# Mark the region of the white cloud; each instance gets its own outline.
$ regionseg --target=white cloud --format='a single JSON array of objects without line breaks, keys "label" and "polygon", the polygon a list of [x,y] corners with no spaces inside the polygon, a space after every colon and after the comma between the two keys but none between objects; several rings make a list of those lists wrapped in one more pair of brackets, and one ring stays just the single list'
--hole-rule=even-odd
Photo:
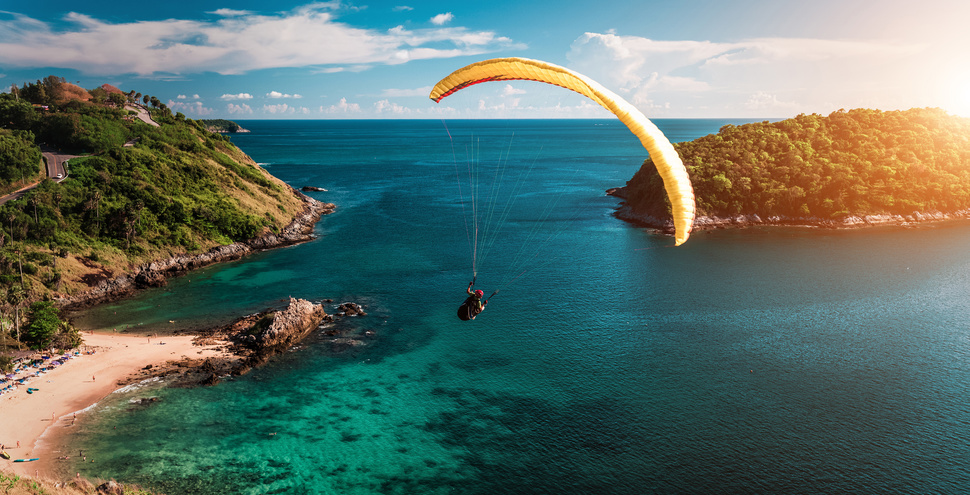
[{"label": "white cloud", "polygon": [[790,116],[796,113],[828,113],[840,107],[851,108],[867,105],[892,110],[903,96],[910,97],[912,107],[924,105],[909,96],[923,92],[918,85],[900,74],[926,64],[918,60],[934,52],[924,44],[881,41],[784,38],[763,38],[720,43],[707,41],[659,41],[633,36],[620,36],[614,33],[587,33],[574,41],[567,56],[571,67],[612,89],[639,107],[656,110],[655,115],[663,116],[670,112],[689,116],[689,109],[704,109],[704,116]]},{"label": "white cloud", "polygon": [[290,114],[295,113],[295,108],[288,105],[289,104],[284,103],[283,104],[271,105],[264,105],[262,110],[266,113],[273,114]]},{"label": "white cloud", "polygon": [[786,107],[794,110],[798,105],[794,102],[784,102],[779,100],[777,95],[768,93],[763,91],[759,91],[749,96],[744,105],[746,108],[757,111],[772,111]]},{"label": "white cloud", "polygon": [[227,104],[227,112],[231,115],[242,115],[253,114],[253,110],[250,106],[246,104],[242,104],[238,105],[231,103]]},{"label": "white cloud", "polygon": [[491,31],[473,31],[463,27],[437,27],[412,31],[401,28],[382,32],[337,21],[336,10],[348,8],[335,3],[315,3],[287,12],[265,15],[238,10],[222,9],[212,12],[220,17],[210,20],[174,19],[117,23],[72,12],[56,24],[17,14],[6,15],[0,22],[0,65],[18,67],[57,67],[77,70],[87,74],[175,75],[204,72],[239,74],[266,68],[338,66],[365,66],[400,63],[411,60],[473,55],[522,47]]},{"label": "white cloud", "polygon": [[505,96],[517,95],[526,94],[526,90],[519,88],[514,87],[510,84],[506,84],[506,85],[502,92],[502,95]]},{"label": "white cloud", "polygon": [[413,11],[414,9],[413,7],[407,6],[397,6],[392,9],[392,10],[396,12],[402,12]]},{"label": "white cloud", "polygon": [[321,113],[333,114],[350,113],[360,113],[361,109],[359,104],[355,103],[348,103],[346,98],[341,98],[338,104],[330,106],[326,108],[322,107],[320,109]]},{"label": "white cloud", "polygon": [[246,100],[254,98],[250,93],[239,93],[237,94],[223,94],[219,99],[226,100]]},{"label": "white cloud", "polygon": [[211,108],[205,107],[201,101],[188,102],[168,100],[167,106],[174,112],[181,112],[189,116],[208,116],[214,114],[215,110]]},{"label": "white cloud", "polygon": [[454,19],[454,15],[450,12],[446,13],[439,14],[431,18],[430,21],[433,25],[441,26],[448,23]]},{"label": "white cloud", "polygon": [[389,114],[398,116],[410,114],[411,113],[411,109],[392,102],[386,99],[375,102],[374,109],[377,114]]},{"label": "white cloud", "polygon": [[244,10],[238,10],[226,8],[222,8],[207,13],[225,17],[236,17],[252,15],[253,13],[252,11]]},{"label": "white cloud", "polygon": [[264,113],[275,115],[286,115],[291,116],[299,114],[300,115],[310,115],[310,110],[306,107],[296,107],[283,103],[284,104],[268,105],[264,105],[262,109]]},{"label": "white cloud", "polygon": [[298,99],[303,97],[298,94],[286,94],[275,91],[268,92],[265,96],[272,99],[289,98]]},{"label": "white cloud", "polygon": [[385,89],[381,92],[381,96],[388,98],[401,97],[413,97],[420,96],[427,97],[430,93],[433,87],[429,86],[412,89],[397,89],[391,88]]},{"label": "white cloud", "polygon": [[[190,97],[187,96],[182,94],[177,95],[177,99],[182,100],[189,99]],[[194,94],[191,98],[192,99],[196,100],[200,99],[200,95],[196,94]]]}]

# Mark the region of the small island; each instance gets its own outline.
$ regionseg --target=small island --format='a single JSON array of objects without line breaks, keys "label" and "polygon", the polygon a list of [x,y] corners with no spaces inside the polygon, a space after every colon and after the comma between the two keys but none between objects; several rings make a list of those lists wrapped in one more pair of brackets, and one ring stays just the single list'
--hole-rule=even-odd
[{"label": "small island", "polygon": [[[902,111],[883,111],[867,109],[841,110],[827,116],[803,114],[783,121],[723,126],[718,133],[675,145],[691,177],[697,209],[694,229],[755,225],[804,225],[833,228],[912,223],[970,217],[970,119],[950,115],[940,109],[927,108]],[[664,230],[672,230],[669,203],[653,162],[648,159],[627,185],[607,192],[625,200],[615,214],[621,219]]]},{"label": "small island", "polygon": [[209,132],[218,133],[248,133],[250,131],[242,127],[237,123],[229,120],[221,119],[200,119],[199,121],[204,125]]}]

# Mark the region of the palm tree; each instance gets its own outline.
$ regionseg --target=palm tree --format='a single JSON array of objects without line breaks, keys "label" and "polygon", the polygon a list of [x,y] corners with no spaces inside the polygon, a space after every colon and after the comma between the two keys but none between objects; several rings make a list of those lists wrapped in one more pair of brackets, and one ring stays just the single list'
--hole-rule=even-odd
[{"label": "palm tree", "polygon": [[24,286],[21,284],[19,285],[12,285],[7,292],[7,301],[14,307],[14,323],[16,330],[16,337],[18,344],[18,348],[21,348],[20,319],[19,312],[20,306],[25,299],[26,301],[26,294],[24,290]]},{"label": "palm tree", "polygon": [[95,189],[92,194],[91,198],[85,203],[85,211],[96,210],[96,228],[100,231],[100,202],[102,198],[102,194],[100,190]]}]

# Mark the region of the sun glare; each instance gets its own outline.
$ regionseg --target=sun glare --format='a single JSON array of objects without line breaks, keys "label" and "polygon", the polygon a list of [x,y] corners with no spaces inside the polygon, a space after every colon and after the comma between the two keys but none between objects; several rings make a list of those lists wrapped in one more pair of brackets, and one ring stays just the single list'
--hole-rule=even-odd
[{"label": "sun glare", "polygon": [[950,99],[950,107],[946,109],[952,114],[970,118],[970,71],[954,78],[949,89]]},{"label": "sun glare", "polygon": [[954,113],[963,117],[970,117],[970,83],[963,85],[958,95],[956,106],[953,112]]}]

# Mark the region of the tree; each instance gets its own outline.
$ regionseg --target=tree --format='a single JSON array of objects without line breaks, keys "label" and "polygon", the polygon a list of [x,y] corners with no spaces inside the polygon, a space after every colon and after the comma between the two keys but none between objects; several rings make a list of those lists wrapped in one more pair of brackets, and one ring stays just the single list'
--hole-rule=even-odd
[{"label": "tree", "polygon": [[18,285],[16,284],[9,287],[7,294],[7,301],[14,307],[14,322],[18,346],[21,341],[20,311],[20,306],[27,296],[26,292],[22,284]]},{"label": "tree", "polygon": [[119,107],[123,107],[126,101],[126,96],[120,93],[109,93],[107,99]]},{"label": "tree", "polygon": [[62,323],[59,317],[59,313],[57,309],[51,301],[38,301],[31,304],[29,308],[28,318],[29,322],[24,329],[23,334],[24,343],[33,349],[43,349],[49,347],[57,335]]},{"label": "tree", "polygon": [[37,173],[41,159],[40,149],[33,143],[34,137],[30,131],[8,131],[0,129],[0,184],[5,184],[15,182],[25,175],[31,176]]},{"label": "tree", "polygon": [[40,118],[37,112],[29,102],[16,97],[12,98],[7,95],[0,95],[0,121],[3,127],[10,129],[34,130],[36,125]]}]

